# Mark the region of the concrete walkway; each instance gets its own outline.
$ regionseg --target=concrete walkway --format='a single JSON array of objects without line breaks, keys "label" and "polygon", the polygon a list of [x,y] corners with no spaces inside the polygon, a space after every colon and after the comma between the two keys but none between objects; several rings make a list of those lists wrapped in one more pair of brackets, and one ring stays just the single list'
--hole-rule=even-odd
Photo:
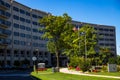
[{"label": "concrete walkway", "polygon": [[120,77],[112,76],[108,76],[100,75],[96,75],[92,74],[84,73],[77,71],[69,70],[66,68],[62,68],[61,67],[60,72],[64,73],[73,74],[86,76],[90,76],[99,77],[112,78],[120,79]]}]

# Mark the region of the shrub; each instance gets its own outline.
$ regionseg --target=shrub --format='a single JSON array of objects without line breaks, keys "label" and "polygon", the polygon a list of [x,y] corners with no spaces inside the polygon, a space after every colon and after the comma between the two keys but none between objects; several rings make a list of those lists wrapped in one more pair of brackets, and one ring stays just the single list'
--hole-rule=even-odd
[{"label": "shrub", "polygon": [[81,60],[80,65],[79,65],[81,70],[84,72],[88,71],[91,67],[91,63],[90,60]]},{"label": "shrub", "polygon": [[120,72],[120,66],[117,66],[117,71]]},{"label": "shrub", "polygon": [[104,66],[102,66],[102,71],[105,72],[109,71],[107,70],[107,66],[102,65]]}]

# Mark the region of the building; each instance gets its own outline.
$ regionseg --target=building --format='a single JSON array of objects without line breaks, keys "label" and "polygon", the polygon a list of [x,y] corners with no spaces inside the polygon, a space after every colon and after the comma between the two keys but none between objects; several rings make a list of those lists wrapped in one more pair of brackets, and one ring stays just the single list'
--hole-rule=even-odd
[{"label": "building", "polygon": [[[54,60],[52,59],[56,58],[48,52],[46,48],[46,41],[48,40],[43,40],[41,37],[41,36],[44,32],[39,31],[40,26],[41,27],[45,27],[42,25],[40,25],[38,21],[43,17],[49,14],[43,11],[33,9],[15,1],[11,0],[0,0],[0,67],[7,67],[12,66],[10,67],[19,66],[32,66],[33,64],[33,62],[32,57],[35,56],[37,57],[37,61],[40,62],[45,62],[46,64],[46,66],[50,66],[54,64]],[[105,35],[103,36],[105,37],[100,39],[98,44],[101,46],[109,46],[111,47],[111,51],[116,55],[116,42],[115,27],[111,26],[100,25],[92,24],[90,22],[90,25],[94,26],[95,29],[99,31],[98,34],[101,35]],[[66,64],[66,60],[67,58],[65,56],[61,56],[61,60],[63,60],[59,63],[63,66],[67,65]],[[80,23],[82,22],[73,21],[73,24],[77,26],[80,26],[84,24],[89,24],[87,23]],[[64,57],[64,60],[63,59]]]}]

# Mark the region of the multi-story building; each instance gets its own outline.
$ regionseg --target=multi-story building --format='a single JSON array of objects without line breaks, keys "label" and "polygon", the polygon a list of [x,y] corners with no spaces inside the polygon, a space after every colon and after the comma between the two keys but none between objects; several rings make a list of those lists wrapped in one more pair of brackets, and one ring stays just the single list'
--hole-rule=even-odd
[{"label": "multi-story building", "polygon": [[[41,36],[44,32],[39,31],[39,28],[44,26],[39,24],[39,19],[49,14],[49,13],[44,12],[39,10],[33,9],[17,2],[12,0],[0,0],[0,67],[5,66],[3,67],[12,66],[10,67],[17,66],[28,66],[26,65],[32,66],[33,64],[32,57],[35,56],[37,57],[37,61],[40,62],[45,62],[47,66],[51,66],[51,64],[54,64],[54,61],[50,61],[53,60],[54,56],[53,56],[48,52],[46,48],[46,44],[47,40],[43,40],[41,37]],[[99,40],[98,44],[101,46],[107,46],[111,47],[111,51],[116,55],[116,42],[115,31],[115,27],[111,26],[99,25],[93,24],[89,24],[91,25],[97,30],[99,31],[98,34],[100,35],[104,35],[104,37]],[[73,21],[73,24],[77,26],[80,26],[84,24],[88,24],[89,23],[83,23],[75,21]],[[63,61],[61,61],[61,65],[65,65],[67,60],[65,56],[60,57]],[[64,60],[63,59],[64,57]]]}]

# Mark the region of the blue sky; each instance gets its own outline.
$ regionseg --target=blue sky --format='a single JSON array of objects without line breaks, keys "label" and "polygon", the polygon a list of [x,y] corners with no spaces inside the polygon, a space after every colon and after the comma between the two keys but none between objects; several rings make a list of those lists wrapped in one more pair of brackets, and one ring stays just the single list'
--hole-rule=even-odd
[{"label": "blue sky", "polygon": [[43,11],[52,13],[54,15],[62,15],[64,13],[68,13],[68,15],[72,17],[73,20],[84,22],[92,23],[96,24],[111,25],[116,27],[116,38],[117,44],[116,42],[117,46],[117,54],[119,54],[120,56],[120,36],[119,38],[120,32],[120,0],[16,0],[16,1],[28,6],[35,9],[41,10]]}]

